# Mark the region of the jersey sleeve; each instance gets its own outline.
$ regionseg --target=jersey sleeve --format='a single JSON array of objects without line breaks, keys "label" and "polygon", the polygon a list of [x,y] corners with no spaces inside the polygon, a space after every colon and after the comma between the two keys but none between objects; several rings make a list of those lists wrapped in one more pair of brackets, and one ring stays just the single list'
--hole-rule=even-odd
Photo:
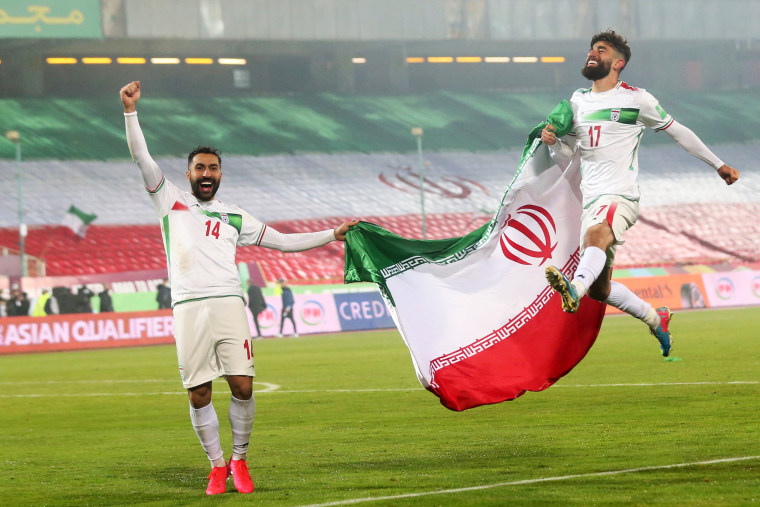
[{"label": "jersey sleeve", "polygon": [[181,190],[172,183],[164,178],[162,180],[158,187],[154,190],[148,190],[148,193],[160,218],[168,215],[169,211],[173,209],[177,206],[184,206],[181,202],[181,198],[185,192]]},{"label": "jersey sleeve", "polygon": [[240,210],[242,220],[241,227],[237,242],[238,245],[243,246],[253,245],[260,246],[261,240],[265,231],[266,226],[262,223],[243,210]]},{"label": "jersey sleeve", "polygon": [[569,160],[575,153],[577,136],[572,132],[561,138],[557,138],[557,142],[553,146],[548,146],[552,159],[558,162]]},{"label": "jersey sleeve", "polygon": [[296,233],[284,234],[270,227],[265,226],[260,245],[261,246],[278,250],[284,252],[298,252],[322,246],[334,240],[335,236],[332,229],[322,231],[307,233]]},{"label": "jersey sleeve", "polygon": [[668,128],[672,124],[673,119],[660,105],[656,98],[648,92],[641,90],[641,99],[639,120],[646,126],[652,128],[656,131],[660,131]]},{"label": "jersey sleeve", "polygon": [[163,179],[163,174],[158,166],[149,153],[145,139],[139,124],[136,111],[131,113],[124,113],[126,134],[127,142],[132,160],[137,163],[142,174],[146,189],[150,192],[157,190]]},{"label": "jersey sleeve", "polygon": [[296,233],[284,234],[260,222],[241,209],[242,221],[241,230],[238,239],[238,246],[254,245],[286,252],[298,252],[322,246],[336,239],[332,229],[323,231],[308,233]]},{"label": "jersey sleeve", "polygon": [[666,131],[666,132],[675,142],[689,153],[703,161],[717,170],[724,165],[723,161],[714,154],[699,138],[693,131],[674,120]]},{"label": "jersey sleeve", "polygon": [[133,160],[137,163],[142,175],[145,187],[149,194],[160,217],[166,216],[184,193],[172,183],[167,181],[159,167],[149,153],[145,139],[140,127],[136,112],[124,114],[127,142]]}]

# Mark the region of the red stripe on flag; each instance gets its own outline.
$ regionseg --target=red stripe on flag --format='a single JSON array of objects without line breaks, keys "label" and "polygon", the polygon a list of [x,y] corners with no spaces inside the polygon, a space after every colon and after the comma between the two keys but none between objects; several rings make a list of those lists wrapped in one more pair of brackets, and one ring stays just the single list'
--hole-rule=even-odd
[{"label": "red stripe on flag", "polygon": [[546,389],[572,370],[585,356],[595,341],[604,316],[605,305],[585,296],[577,313],[569,314],[562,311],[559,294],[555,294],[538,313],[507,338],[471,356],[437,370],[434,377],[435,385],[430,390],[439,397],[442,404],[451,410],[460,411],[482,405],[498,403],[514,399],[529,391],[540,391]]}]

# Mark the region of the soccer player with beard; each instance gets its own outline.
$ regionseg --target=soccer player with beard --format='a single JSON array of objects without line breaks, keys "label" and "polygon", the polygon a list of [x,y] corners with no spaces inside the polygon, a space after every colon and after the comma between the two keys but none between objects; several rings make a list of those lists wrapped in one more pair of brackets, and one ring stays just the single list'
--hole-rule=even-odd
[{"label": "soccer player with beard", "polygon": [[[214,198],[222,178],[220,151],[209,147],[198,147],[189,154],[186,175],[192,192],[184,191],[165,179],[162,172],[150,155],[137,118],[136,105],[141,96],[140,83],[136,80],[119,90],[124,109],[127,140],[132,158],[139,166],[146,187],[160,218],[170,278],[175,338],[181,379],[189,394],[191,423],[212,465],[207,494],[225,493],[227,477],[232,474],[235,488],[242,493],[250,493],[255,489],[245,460],[256,409],[251,385],[254,374],[252,343],[245,310],[245,301],[235,262],[236,245],[255,245],[287,252],[306,250],[324,245],[333,240],[344,241],[346,232],[358,221],[345,222],[334,229],[313,233],[282,234],[258,221],[238,206],[225,204]],[[224,375],[231,391],[229,418],[234,440],[230,462],[225,461],[219,438],[219,420],[212,404],[212,380]]]},{"label": "soccer player with beard", "polygon": [[725,164],[707,148],[691,130],[675,121],[650,93],[619,80],[619,76],[632,56],[627,41],[612,30],[593,35],[582,75],[593,82],[591,88],[576,90],[570,101],[573,112],[573,125],[571,133],[558,139],[551,124],[543,130],[541,139],[549,148],[554,158],[569,159],[578,149],[581,161],[583,206],[581,230],[581,259],[571,281],[553,265],[545,269],[548,283],[561,294],[563,310],[571,313],[577,311],[582,297],[587,294],[594,299],[613,306],[645,322],[659,342],[663,356],[668,356],[673,345],[668,326],[673,313],[666,307],[655,309],[623,285],[611,280],[612,268],[616,246],[623,243],[623,233],[637,221],[639,208],[638,165],[638,150],[645,127],[665,132],[680,146],[712,167],[727,185],[732,185],[739,177],[739,171]]}]

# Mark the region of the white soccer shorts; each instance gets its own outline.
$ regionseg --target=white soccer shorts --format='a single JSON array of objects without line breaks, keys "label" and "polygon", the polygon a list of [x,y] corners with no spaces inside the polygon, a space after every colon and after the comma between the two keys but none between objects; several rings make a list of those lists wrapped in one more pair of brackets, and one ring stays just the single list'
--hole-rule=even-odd
[{"label": "white soccer shorts", "polygon": [[606,267],[612,267],[615,255],[616,247],[624,243],[623,234],[637,221],[639,214],[639,201],[632,201],[620,196],[607,195],[599,198],[583,211],[581,219],[581,230],[580,234],[581,256],[584,249],[584,238],[587,230],[595,225],[606,222],[611,226],[615,240],[606,252],[607,258]]},{"label": "white soccer shorts", "polygon": [[175,338],[180,373],[184,388],[195,387],[225,375],[255,376],[251,335],[245,310],[245,301],[236,295],[228,297],[210,298],[176,304],[173,311]]}]

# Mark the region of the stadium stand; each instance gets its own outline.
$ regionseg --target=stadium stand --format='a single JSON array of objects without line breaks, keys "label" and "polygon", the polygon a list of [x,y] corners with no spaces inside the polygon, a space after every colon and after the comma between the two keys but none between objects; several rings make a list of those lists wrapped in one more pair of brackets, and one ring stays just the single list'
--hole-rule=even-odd
[{"label": "stadium stand", "polygon": [[[150,149],[169,179],[183,187],[186,161],[182,154],[196,144],[219,144],[224,150],[224,177],[218,198],[237,204],[284,233],[331,228],[347,217],[373,221],[404,237],[420,237],[419,163],[409,126],[424,126],[425,198],[428,238],[456,237],[483,224],[496,208],[517,166],[526,133],[558,100],[547,95],[441,92],[426,97],[341,97],[329,94],[238,99],[214,99],[196,104],[184,100],[146,99],[140,113]],[[22,133],[25,222],[30,226],[25,251],[46,261],[47,275],[101,273],[165,268],[165,261],[158,223],[135,166],[128,160],[119,108],[110,101],[1,100]],[[624,267],[701,263],[757,263],[760,250],[760,227],[750,218],[759,216],[757,173],[753,169],[759,142],[732,128],[721,118],[743,118],[759,107],[742,92],[733,92],[736,108],[726,115],[727,101],[714,102],[715,115],[708,128],[703,123],[705,109],[676,116],[699,133],[718,155],[743,171],[740,183],[728,189],[708,168],[676,146],[664,134],[647,136],[640,154],[642,198],[641,222],[627,234],[627,244],[619,250],[618,265]],[[240,248],[237,261],[257,265],[267,280],[279,278],[315,283],[340,279],[342,271],[342,245],[332,244],[325,248],[293,255],[256,248]],[[71,204],[98,217],[83,240],[57,225]],[[0,247],[18,249],[17,211],[11,198],[0,210]],[[16,165],[6,143],[0,151],[0,182],[8,189],[15,188]],[[698,96],[686,95],[686,105],[701,102]]]},{"label": "stadium stand", "polygon": [[[150,83],[142,83],[147,95],[140,103],[140,114],[152,154],[156,157],[179,157],[198,144],[220,145],[227,155],[260,155],[314,153],[406,153],[417,149],[409,129],[414,126],[424,127],[424,148],[429,151],[491,151],[521,147],[529,129],[545,118],[565,94],[529,93],[498,91],[474,93],[440,91],[422,95],[380,96],[340,95],[330,93],[230,98],[162,98],[149,95]],[[115,94],[104,97],[59,99],[0,99],[4,126],[21,132],[25,160],[122,160],[127,157],[121,108]],[[757,141],[758,135],[750,129],[739,129],[736,125],[752,125],[760,114],[760,103],[755,89],[714,93],[682,91],[655,93],[664,108],[681,122],[693,128],[708,145]],[[0,160],[13,160],[15,153],[12,143],[0,143]],[[646,145],[670,143],[663,135],[651,136]]]}]

